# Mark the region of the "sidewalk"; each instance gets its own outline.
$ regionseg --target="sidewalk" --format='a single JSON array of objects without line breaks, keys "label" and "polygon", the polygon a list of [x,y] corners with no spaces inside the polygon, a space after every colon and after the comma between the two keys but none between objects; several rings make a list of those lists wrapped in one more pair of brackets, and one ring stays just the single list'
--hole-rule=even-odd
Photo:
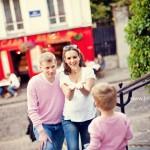
[{"label": "sidewalk", "polygon": [[130,76],[129,72],[127,68],[119,69],[121,68],[114,68],[116,69],[106,70],[105,71],[104,77],[99,79],[100,82],[104,82],[115,83],[124,82],[122,81],[130,80]]}]

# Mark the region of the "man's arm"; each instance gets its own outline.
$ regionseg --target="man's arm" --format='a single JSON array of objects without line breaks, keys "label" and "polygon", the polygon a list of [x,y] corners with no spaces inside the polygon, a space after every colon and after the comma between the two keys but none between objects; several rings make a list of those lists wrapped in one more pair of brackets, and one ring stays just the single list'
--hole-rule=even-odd
[{"label": "man's arm", "polygon": [[36,128],[39,134],[39,137],[40,145],[42,148],[45,143],[46,145],[47,140],[47,138],[50,142],[51,140],[47,135],[44,130],[43,126],[42,125],[42,120],[41,122],[40,117],[38,113],[39,109],[39,103],[38,98],[36,92],[37,94],[37,92],[34,86],[34,82],[33,84],[31,80],[31,83],[29,80],[29,83],[27,87],[27,103],[28,111],[28,115],[32,122],[34,127]]}]

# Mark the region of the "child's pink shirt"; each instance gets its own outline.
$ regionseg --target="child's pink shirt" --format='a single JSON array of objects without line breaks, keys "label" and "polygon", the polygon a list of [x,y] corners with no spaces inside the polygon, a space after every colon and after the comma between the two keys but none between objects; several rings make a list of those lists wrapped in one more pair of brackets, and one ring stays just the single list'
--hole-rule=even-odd
[{"label": "child's pink shirt", "polygon": [[27,100],[28,110],[28,114],[33,123],[34,128],[35,127],[42,128],[42,124],[56,124],[61,122],[62,112],[63,112],[64,100],[64,96],[62,91],[60,87],[59,86],[59,75],[56,75],[55,79],[53,83],[51,83],[42,76],[42,74],[39,74],[31,78],[30,80],[27,87]]},{"label": "child's pink shirt", "polygon": [[126,115],[123,114],[118,112],[114,112],[116,113],[112,116],[107,118],[103,118],[100,116],[94,119],[89,126],[90,140],[90,144],[87,149],[90,150],[126,150],[125,146],[126,147],[128,140],[132,138],[132,132],[130,128],[129,122],[126,116]]}]

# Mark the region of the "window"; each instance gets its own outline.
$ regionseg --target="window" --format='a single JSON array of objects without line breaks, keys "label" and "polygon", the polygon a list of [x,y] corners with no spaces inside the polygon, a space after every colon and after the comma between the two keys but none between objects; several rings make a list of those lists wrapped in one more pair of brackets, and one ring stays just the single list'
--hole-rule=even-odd
[{"label": "window", "polygon": [[19,0],[3,0],[4,11],[5,17],[6,23],[5,21],[6,31],[9,31],[7,32],[22,30],[24,28],[23,25],[22,15],[21,12]]},{"label": "window", "polygon": [[64,9],[64,5],[63,0],[47,0],[49,14],[49,18],[50,24],[61,24],[66,22],[65,12]]}]

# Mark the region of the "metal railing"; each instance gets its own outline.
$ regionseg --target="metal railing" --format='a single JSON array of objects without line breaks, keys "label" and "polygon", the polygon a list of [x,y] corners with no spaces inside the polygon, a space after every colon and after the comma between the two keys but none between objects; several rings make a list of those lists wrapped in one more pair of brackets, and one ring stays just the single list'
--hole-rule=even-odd
[{"label": "metal railing", "polygon": [[[119,83],[119,87],[121,88],[117,91],[117,97],[121,98],[120,99],[120,103],[117,103],[117,106],[119,106],[121,110],[122,113],[125,113],[125,107],[131,100],[132,96],[132,92],[140,88],[149,84],[150,84],[150,73],[147,74],[136,80],[123,87],[123,83]],[[127,94],[129,95],[127,97],[126,100],[124,100],[124,96]],[[128,146],[126,146],[126,150],[128,150]]]},{"label": "metal railing", "polygon": [[[119,83],[119,87],[121,88],[117,91],[117,97],[121,98],[120,99],[120,103],[117,103],[117,107],[118,105],[121,109],[121,112],[125,113],[125,107],[131,100],[132,96],[132,92],[140,88],[149,84],[150,84],[150,73],[147,74],[136,80],[123,87],[123,83]],[[128,95],[128,96],[126,100],[124,100],[124,97],[127,93]]]}]

